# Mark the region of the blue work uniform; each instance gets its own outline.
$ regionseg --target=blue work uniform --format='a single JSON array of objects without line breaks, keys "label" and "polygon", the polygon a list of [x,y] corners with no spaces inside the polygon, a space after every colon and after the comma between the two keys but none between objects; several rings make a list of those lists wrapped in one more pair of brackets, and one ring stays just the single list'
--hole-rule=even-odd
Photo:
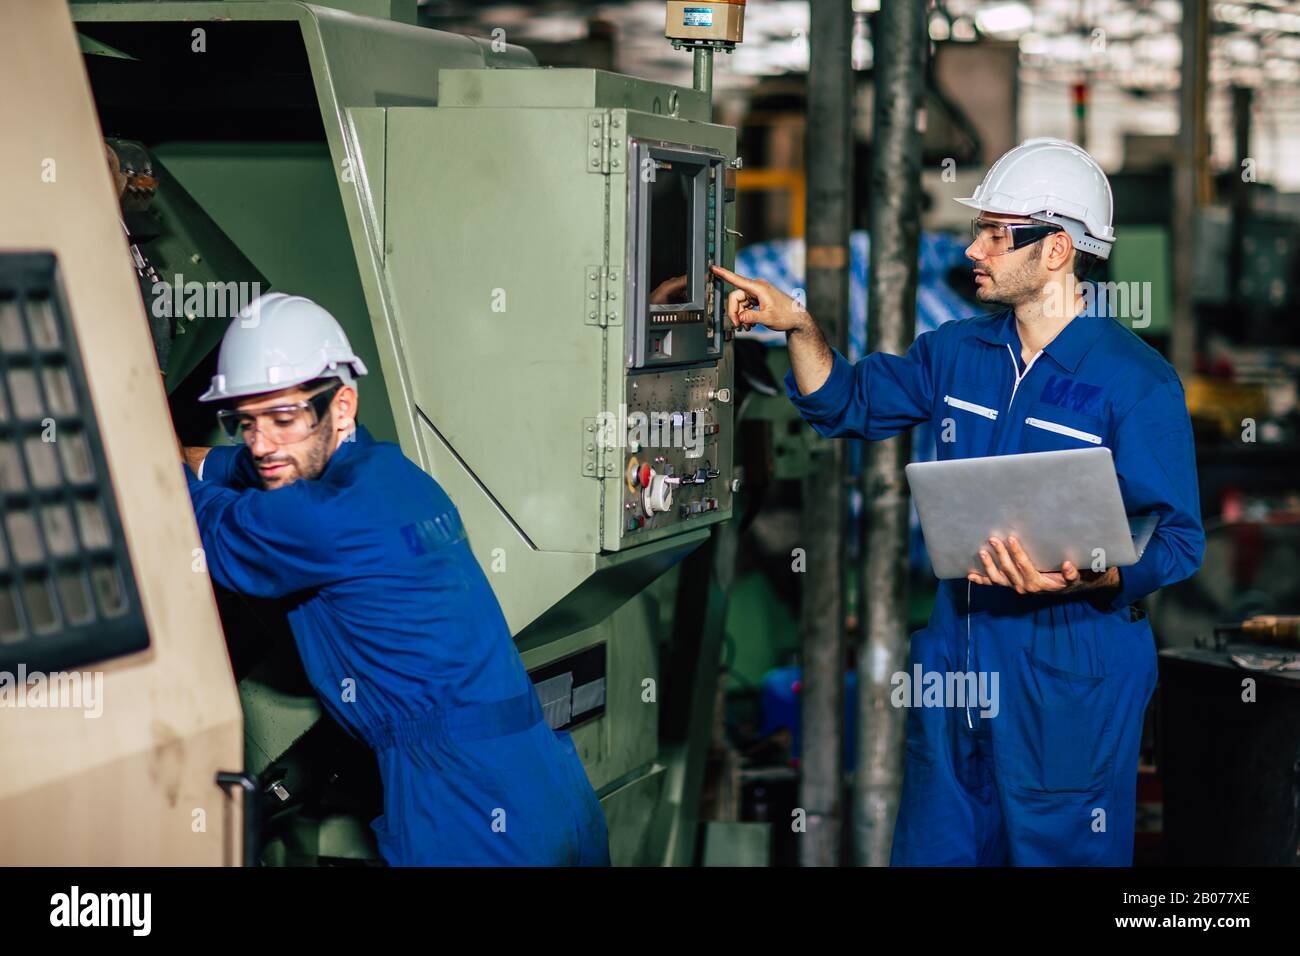
[{"label": "blue work uniform", "polygon": [[1199,568],[1204,549],[1193,440],[1181,382],[1161,356],[1113,318],[1078,315],[1025,368],[1014,313],[1009,311],[944,324],[918,337],[905,357],[875,352],[853,365],[837,352],[830,376],[818,390],[802,397],[789,373],[786,390],[802,415],[822,436],[884,439],[922,422],[932,423],[939,460],[1104,446],[1112,452],[1126,510],[1131,516],[1156,515],[1159,521],[1139,562],[1120,569],[1121,587],[1110,601],[1101,593],[1019,595],[1009,587],[975,585],[963,579],[941,581],[929,626],[912,635],[908,674],[998,674],[998,707],[985,718],[979,705],[911,707],[907,720],[905,773],[892,851],[893,865],[1128,865],[1132,863],[1138,754],[1145,710],[1157,681],[1156,650],[1148,620],[1129,605],[1163,586],[1187,578]]},{"label": "blue work uniform", "polygon": [[372,823],[382,855],[392,865],[608,865],[607,822],[569,734],[548,727],[495,595],[471,551],[457,510],[441,487],[390,443],[377,443],[363,427],[331,456],[319,478],[263,491],[246,448],[214,448],[204,460],[202,481],[189,472],[189,488],[210,574],[219,585],[248,596],[290,599],[289,621],[308,677],[332,717],[375,749],[383,782],[384,814]]}]

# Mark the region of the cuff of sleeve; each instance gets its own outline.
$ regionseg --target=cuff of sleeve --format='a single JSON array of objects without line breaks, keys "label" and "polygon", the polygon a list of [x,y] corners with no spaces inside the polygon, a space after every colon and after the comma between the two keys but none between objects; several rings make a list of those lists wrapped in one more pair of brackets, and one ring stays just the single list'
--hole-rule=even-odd
[{"label": "cuff of sleeve", "polygon": [[[1120,588],[1111,605],[1112,609],[1117,610],[1136,603],[1159,587],[1160,583],[1157,579],[1156,561],[1152,560],[1143,560],[1134,565],[1119,569],[1120,581]],[[1149,547],[1144,557],[1153,557]]]},{"label": "cuff of sleeve", "polygon": [[198,479],[224,484],[229,482],[237,454],[242,450],[236,446],[218,446],[211,448],[201,463],[198,473]]},{"label": "cuff of sleeve", "polygon": [[789,398],[801,415],[808,420],[820,420],[839,416],[849,402],[854,378],[852,365],[837,350],[833,350],[833,363],[831,373],[819,389],[807,395],[800,395],[792,368],[787,373],[784,380]]}]

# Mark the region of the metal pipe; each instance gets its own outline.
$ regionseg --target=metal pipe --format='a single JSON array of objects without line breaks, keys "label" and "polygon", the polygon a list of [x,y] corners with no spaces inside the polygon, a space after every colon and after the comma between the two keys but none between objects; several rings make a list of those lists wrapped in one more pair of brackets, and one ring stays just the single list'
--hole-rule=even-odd
[{"label": "metal pipe", "polygon": [[[800,837],[800,863],[806,866],[834,866],[841,862],[843,801],[844,629],[843,592],[845,561],[846,476],[844,442],[821,442],[812,453],[808,477],[804,480],[801,540],[807,566],[802,577],[801,621],[803,678],[801,698],[802,745],[799,805],[806,813],[806,831]],[[806,303],[832,346],[846,353],[850,278],[848,245],[853,195],[852,110],[855,81],[851,58],[853,16],[850,0],[811,0],[806,142],[807,196]]]},{"label": "metal pipe", "polygon": [[693,87],[698,91],[704,92],[711,97],[712,90],[714,49],[710,46],[695,46],[693,52]]},{"label": "metal pipe", "polygon": [[[858,740],[852,805],[853,857],[856,865],[888,865],[901,787],[906,710],[891,706],[892,675],[906,669],[908,645],[907,567],[909,516],[904,468],[909,459],[910,437],[906,434],[867,445],[863,478],[864,508],[863,636],[858,655]],[[906,353],[914,338],[920,224],[922,139],[920,129],[928,38],[925,0],[889,0],[874,19],[872,35],[875,55],[870,196],[870,257],[868,299],[868,352]]]},{"label": "metal pipe", "polygon": [[1174,173],[1172,223],[1173,258],[1171,300],[1170,361],[1184,381],[1193,373],[1196,342],[1195,316],[1192,294],[1195,277],[1195,234],[1198,207],[1208,200],[1208,132],[1206,126],[1206,95],[1208,52],[1208,0],[1184,0],[1181,33],[1183,54],[1180,99],[1180,123]]},{"label": "metal pipe", "polygon": [[1232,90],[1232,116],[1234,135],[1235,174],[1231,193],[1232,215],[1230,234],[1228,274],[1230,289],[1238,289],[1247,264],[1242,249],[1245,228],[1250,212],[1250,183],[1247,179],[1246,163],[1250,158],[1251,121],[1253,93],[1250,87],[1234,86]]}]

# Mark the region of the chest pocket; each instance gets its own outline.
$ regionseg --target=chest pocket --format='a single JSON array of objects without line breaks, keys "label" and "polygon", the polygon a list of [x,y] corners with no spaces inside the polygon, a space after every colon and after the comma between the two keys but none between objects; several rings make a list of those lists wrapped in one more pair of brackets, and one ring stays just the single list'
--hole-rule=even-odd
[{"label": "chest pocket", "polygon": [[991,453],[996,422],[1005,414],[999,408],[999,395],[996,387],[957,380],[941,392],[936,412],[935,429],[937,456],[939,460],[976,456]]},{"label": "chest pocket", "polygon": [[1106,438],[1102,419],[1068,410],[1055,405],[1040,402],[1029,406],[1018,413],[1025,417],[1020,421],[1022,452],[1068,450],[1101,446]]}]

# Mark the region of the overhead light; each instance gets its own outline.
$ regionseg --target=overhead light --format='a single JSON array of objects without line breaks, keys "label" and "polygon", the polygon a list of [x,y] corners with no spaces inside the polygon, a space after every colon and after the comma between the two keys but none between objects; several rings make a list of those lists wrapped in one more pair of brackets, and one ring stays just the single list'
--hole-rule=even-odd
[{"label": "overhead light", "polygon": [[1294,61],[1281,59],[1269,59],[1263,66],[1265,76],[1274,81],[1293,83],[1300,78],[1300,65]]},{"label": "overhead light", "polygon": [[1170,24],[1180,22],[1182,18],[1182,3],[1178,0],[1155,0],[1151,4],[1151,10]]},{"label": "overhead light", "polygon": [[1228,57],[1237,63],[1253,64],[1259,60],[1260,49],[1257,43],[1251,39],[1243,36],[1227,37],[1221,43],[1221,47]]},{"label": "overhead light", "polygon": [[976,40],[978,35],[973,21],[967,17],[960,17],[952,21],[951,31],[952,39],[967,42]]},{"label": "overhead light", "polygon": [[854,25],[853,35],[851,43],[851,62],[854,70],[868,70],[872,68],[874,57],[874,50],[866,29],[866,21],[862,19],[857,19]]},{"label": "overhead light", "polygon": [[1052,49],[1052,44],[1048,36],[1038,33],[1028,33],[1020,38],[1019,48],[1022,55],[1029,56],[1047,55]]},{"label": "overhead light", "polygon": [[1016,35],[1028,31],[1033,25],[1034,19],[1032,10],[1025,3],[1012,2],[993,4],[978,10],[975,15],[979,28],[986,33],[997,35]]},{"label": "overhead light", "polygon": [[1182,60],[1182,47],[1181,38],[1175,34],[1154,34],[1137,38],[1133,42],[1134,53],[1137,59],[1150,64],[1159,66],[1180,67]]}]

